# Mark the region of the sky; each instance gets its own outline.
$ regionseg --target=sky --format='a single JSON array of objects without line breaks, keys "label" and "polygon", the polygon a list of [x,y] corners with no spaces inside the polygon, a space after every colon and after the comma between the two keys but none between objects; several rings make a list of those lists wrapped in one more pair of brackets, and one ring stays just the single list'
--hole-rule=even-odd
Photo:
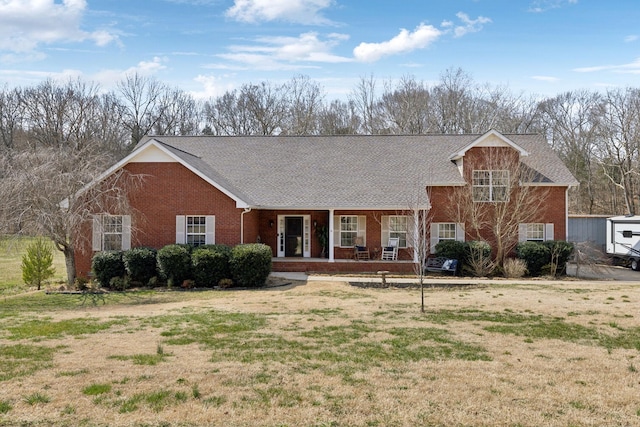
[{"label": "sky", "polygon": [[0,0],[0,87],[30,87],[48,78],[64,81],[77,78],[96,83],[110,91],[125,75],[137,72],[186,91],[201,99],[219,96],[246,83],[283,83],[298,75],[307,76],[321,85],[330,99],[346,97],[363,78],[373,77],[381,85],[408,76],[433,85],[446,70],[461,68],[477,83],[506,87],[513,92],[549,96],[576,89],[603,90],[620,87],[640,87],[640,0]]}]

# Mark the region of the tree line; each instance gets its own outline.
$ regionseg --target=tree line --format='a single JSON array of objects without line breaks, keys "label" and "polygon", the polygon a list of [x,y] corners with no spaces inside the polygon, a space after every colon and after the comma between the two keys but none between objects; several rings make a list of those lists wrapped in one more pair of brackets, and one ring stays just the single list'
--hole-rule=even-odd
[{"label": "tree line", "polygon": [[0,89],[0,179],[19,170],[25,176],[27,169],[43,168],[54,174],[68,168],[86,171],[74,181],[79,185],[130,152],[144,135],[277,135],[483,133],[490,129],[505,133],[542,133],[581,184],[570,192],[570,212],[584,214],[634,214],[638,212],[640,184],[640,88],[617,88],[604,91],[576,90],[549,97],[513,93],[506,87],[477,83],[462,69],[448,69],[441,74],[438,81],[430,84],[409,75],[395,81],[380,81],[372,76],[362,77],[344,99],[329,99],[320,84],[303,75],[298,75],[283,83],[268,82],[248,83],[207,100],[199,100],[183,90],[169,86],[153,78],[135,74],[127,75],[112,91],[104,91],[97,84],[80,80],[61,82],[46,80],[33,87]]}]

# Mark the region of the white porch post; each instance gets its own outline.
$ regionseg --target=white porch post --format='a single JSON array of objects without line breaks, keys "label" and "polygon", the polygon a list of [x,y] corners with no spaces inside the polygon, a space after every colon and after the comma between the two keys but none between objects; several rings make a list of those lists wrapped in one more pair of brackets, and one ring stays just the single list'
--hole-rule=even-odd
[{"label": "white porch post", "polygon": [[334,253],[334,219],[333,221],[334,215],[334,209],[329,209],[329,218],[328,222],[329,232],[329,244],[328,242],[329,249],[328,247],[329,255],[329,262],[335,262]]}]

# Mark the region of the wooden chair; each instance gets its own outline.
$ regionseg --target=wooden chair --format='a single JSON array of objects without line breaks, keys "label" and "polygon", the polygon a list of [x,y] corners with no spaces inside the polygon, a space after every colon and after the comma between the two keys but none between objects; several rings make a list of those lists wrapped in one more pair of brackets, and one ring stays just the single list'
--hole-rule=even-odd
[{"label": "wooden chair", "polygon": [[362,238],[356,238],[356,241],[354,247],[354,259],[359,260],[369,260],[370,258],[370,253],[367,247],[365,246]]},{"label": "wooden chair", "polygon": [[399,238],[389,238],[388,245],[382,248],[381,260],[390,260],[394,261],[397,260],[398,252]]}]

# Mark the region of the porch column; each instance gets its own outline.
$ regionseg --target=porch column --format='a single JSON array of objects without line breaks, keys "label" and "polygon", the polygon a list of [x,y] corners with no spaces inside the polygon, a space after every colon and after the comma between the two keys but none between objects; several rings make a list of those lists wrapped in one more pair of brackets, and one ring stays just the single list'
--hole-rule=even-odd
[{"label": "porch column", "polygon": [[329,209],[329,217],[328,221],[329,233],[329,241],[328,245],[329,262],[335,262],[334,253],[334,219],[333,221],[334,215],[334,209]]}]

